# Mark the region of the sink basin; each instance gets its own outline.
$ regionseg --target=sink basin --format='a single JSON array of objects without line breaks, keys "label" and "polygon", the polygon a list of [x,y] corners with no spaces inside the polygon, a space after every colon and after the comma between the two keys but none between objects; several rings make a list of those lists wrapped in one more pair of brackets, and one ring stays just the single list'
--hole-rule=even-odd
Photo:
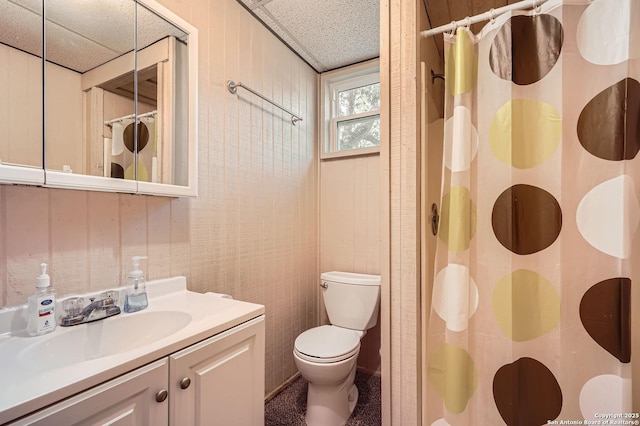
[{"label": "sink basin", "polygon": [[122,314],[103,320],[71,327],[58,327],[56,331],[39,339],[24,349],[18,358],[23,362],[34,366],[41,365],[48,369],[66,366],[107,356],[129,351],[162,339],[175,333],[187,326],[193,318],[188,313],[177,311],[143,311],[132,314]]},{"label": "sink basin", "polygon": [[[68,327],[57,327],[53,333],[31,337],[26,332],[28,313],[27,305],[0,309],[0,361],[0,381],[12,386],[0,386],[0,425],[8,424],[31,413],[56,403],[88,389],[104,384],[144,366],[155,366],[146,371],[165,371],[159,365],[167,362],[167,357],[208,338],[262,316],[265,311],[264,306],[188,291],[186,277],[181,276],[149,281],[146,284],[149,305],[147,309],[133,313],[123,313],[95,322]],[[102,291],[78,295],[85,298],[98,297]],[[120,295],[125,295],[126,287],[118,287],[107,291],[118,291]],[[163,372],[163,381],[169,380]]]}]

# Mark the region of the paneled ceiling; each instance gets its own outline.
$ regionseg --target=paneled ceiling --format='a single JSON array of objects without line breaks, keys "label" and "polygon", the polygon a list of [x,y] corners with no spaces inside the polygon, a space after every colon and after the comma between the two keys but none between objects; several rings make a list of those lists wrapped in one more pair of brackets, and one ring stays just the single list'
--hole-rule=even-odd
[{"label": "paneled ceiling", "polygon": [[[322,2],[315,0],[237,0],[249,10],[319,73],[379,57],[379,0],[326,0]],[[51,7],[48,11],[48,30],[51,34],[59,32],[58,36],[49,38],[47,49],[50,60],[81,72],[96,66],[115,56],[131,50],[133,35],[133,3],[129,0],[110,0],[104,1],[86,2],[88,11],[79,10],[81,4],[72,1],[74,11]],[[37,54],[42,50],[41,31],[41,13],[39,0],[9,0],[0,2],[0,42]],[[417,0],[422,2],[432,28],[519,1],[515,0]],[[142,46],[159,39],[161,35],[172,34],[180,38],[181,34],[173,34],[174,28],[150,14],[139,13],[138,38]],[[86,44],[85,54],[79,55],[72,49],[65,48]],[[442,55],[443,35],[437,35],[433,39]],[[97,21],[86,17],[98,15],[103,25],[97,25]],[[485,23],[472,25],[472,31],[477,32]],[[51,4],[65,5],[67,2],[55,2]],[[55,40],[65,40],[57,45]],[[147,14],[149,22],[144,21]]]},{"label": "paneled ceiling", "polygon": [[[47,1],[46,45],[48,61],[82,73],[134,49],[134,36],[137,30],[138,48],[143,48],[169,35],[173,35],[179,39],[185,39],[185,33],[142,6],[138,6],[136,23],[136,3],[131,0],[86,0],[82,1]],[[42,58],[43,41],[42,20],[42,0],[0,0],[0,43],[8,45]]]},{"label": "paneled ceiling", "polygon": [[[327,0],[320,2],[316,0],[237,0],[318,72],[324,72],[374,58],[379,57],[379,0]],[[513,3],[520,0],[415,0],[421,2],[427,13],[432,28],[447,24],[454,20],[459,20]],[[443,55],[443,35],[432,37],[441,55]],[[472,25],[473,32],[478,32],[486,23]]]},{"label": "paneled ceiling", "polygon": [[378,57],[379,53],[379,0],[327,0],[323,1],[311,0],[237,0],[249,10],[319,73]]}]

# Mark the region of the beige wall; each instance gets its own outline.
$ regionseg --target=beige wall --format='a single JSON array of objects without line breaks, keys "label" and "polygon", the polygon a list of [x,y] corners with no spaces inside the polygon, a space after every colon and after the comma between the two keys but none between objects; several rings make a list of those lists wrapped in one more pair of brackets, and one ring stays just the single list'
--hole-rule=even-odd
[{"label": "beige wall", "polygon": [[[326,272],[334,270],[370,274],[380,274],[380,158],[378,154],[354,157],[345,157],[320,161],[320,272]],[[380,370],[380,324],[368,331],[361,343],[361,349],[358,361],[358,365],[366,370],[374,372]],[[326,312],[322,306],[322,321],[327,324]]]},{"label": "beige wall", "polygon": [[83,108],[83,102],[81,84],[81,74],[75,72],[51,63],[47,62],[46,71],[47,75],[46,94],[46,169],[51,170],[62,170],[64,165],[69,165],[74,172],[82,173],[84,169],[83,126],[82,118]]},{"label": "beige wall", "polygon": [[[0,161],[11,163],[42,167],[42,145],[43,141],[42,126],[42,59],[8,46],[0,44],[0,118]],[[50,168],[61,170],[63,164],[70,165],[75,172],[82,170],[82,107],[81,74],[47,62],[47,78],[55,84],[47,84],[47,97],[48,111],[46,128],[48,145],[61,148],[47,150],[47,160]],[[69,120],[70,116],[79,118],[73,121]]]},{"label": "beige wall", "polygon": [[379,249],[380,245],[379,228],[379,170],[380,164],[378,155],[366,155],[368,156],[350,157],[322,161],[320,165],[321,178],[320,183],[321,198],[320,205],[320,266],[321,272],[336,270],[379,275],[380,269]]},{"label": "beige wall", "polygon": [[[0,120],[0,159],[5,162],[42,167],[42,145],[43,141],[42,126],[42,62],[40,58],[5,45],[0,46],[0,117],[7,118]],[[47,115],[46,131],[47,137],[47,169],[62,170],[64,165],[69,165],[74,172],[80,172],[84,169],[82,139],[82,106],[81,74],[51,63],[47,63],[47,85],[46,89]]]},{"label": "beige wall", "polygon": [[21,164],[42,167],[42,66],[41,59],[4,45],[0,43],[0,109],[0,161],[7,163]]},{"label": "beige wall", "polygon": [[0,101],[0,148],[0,162],[27,165],[42,167],[42,59],[5,45],[0,44]]},{"label": "beige wall", "polygon": [[[22,304],[32,292],[40,261],[51,263],[52,282],[61,293],[90,291],[118,285],[129,267],[130,256],[140,254],[150,256],[144,267],[149,279],[185,274],[191,290],[230,293],[237,299],[266,304],[266,391],[271,391],[296,372],[292,354],[294,338],[302,331],[316,325],[318,316],[317,297],[317,221],[318,153],[315,139],[316,93],[316,73],[293,54],[234,0],[162,0],[163,4],[199,28],[199,197],[195,199],[178,199],[0,185],[0,306]],[[301,115],[305,120],[293,128],[287,116],[268,106],[263,111],[258,107],[263,103],[240,90],[240,99],[228,93],[225,87],[227,78],[244,82]]]}]

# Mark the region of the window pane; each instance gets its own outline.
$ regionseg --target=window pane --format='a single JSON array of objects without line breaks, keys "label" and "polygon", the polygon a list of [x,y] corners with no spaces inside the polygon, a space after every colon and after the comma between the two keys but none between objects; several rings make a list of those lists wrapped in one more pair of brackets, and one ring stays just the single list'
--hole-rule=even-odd
[{"label": "window pane", "polygon": [[367,112],[379,110],[380,106],[380,84],[378,83],[368,85],[348,90],[338,92],[338,116],[343,116]]},{"label": "window pane", "polygon": [[380,115],[374,115],[357,119],[338,122],[337,133],[338,140],[337,147],[338,151],[361,148],[380,146]]}]

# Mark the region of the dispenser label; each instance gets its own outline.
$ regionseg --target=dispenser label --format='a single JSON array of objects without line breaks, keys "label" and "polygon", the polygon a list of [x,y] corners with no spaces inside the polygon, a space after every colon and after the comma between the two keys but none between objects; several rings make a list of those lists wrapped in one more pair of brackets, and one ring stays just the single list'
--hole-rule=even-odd
[{"label": "dispenser label", "polygon": [[38,333],[49,330],[55,328],[55,299],[49,295],[39,299],[38,302],[38,320],[37,329]]}]

